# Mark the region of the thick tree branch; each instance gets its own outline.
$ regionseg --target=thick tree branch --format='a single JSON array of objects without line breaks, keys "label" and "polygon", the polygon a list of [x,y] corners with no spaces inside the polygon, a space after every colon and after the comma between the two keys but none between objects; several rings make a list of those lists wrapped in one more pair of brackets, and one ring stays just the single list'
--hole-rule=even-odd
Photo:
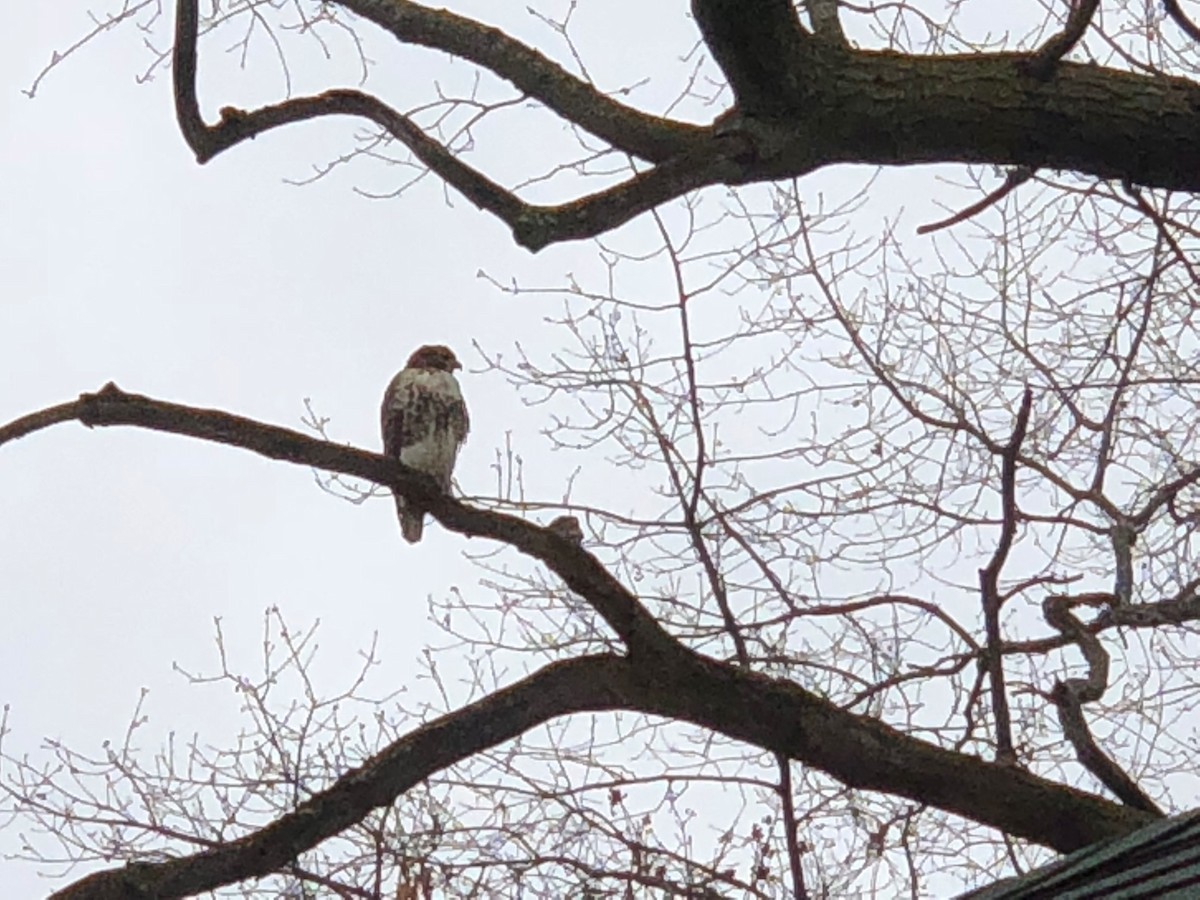
[{"label": "thick tree branch", "polygon": [[337,0],[338,4],[384,28],[403,43],[438,49],[479,65],[508,82],[555,113],[623,151],[653,163],[692,151],[704,138],[706,130],[698,126],[657,117],[623,105],[500,30],[441,9],[434,9],[404,0]]},{"label": "thick tree branch", "polygon": [[276,871],[303,852],[360,820],[372,809],[386,805],[430,774],[558,716],[579,712],[625,709],[687,721],[814,766],[853,787],[879,790],[914,798],[1065,852],[1137,829],[1157,816],[1054,783],[1014,767],[990,763],[913,738],[869,718],[849,713],[795,685],[688,653],[661,657],[593,656],[550,665],[521,682],[433,722],[403,738],[269,826],[219,848],[160,863],[136,864],[91,875],[56,895],[61,900],[130,900],[178,897]]},{"label": "thick tree branch", "polygon": [[[444,11],[433,10],[402,0],[346,0],[342,4],[386,28],[401,41],[441,49],[486,67],[542,102],[565,119],[656,165],[623,183],[557,206],[534,206],[461,161],[402,114],[362,91],[338,90],[246,111],[225,107],[218,125],[204,123],[196,95],[198,0],[180,0],[174,54],[175,102],[181,131],[201,162],[269,129],[318,116],[344,113],[370,118],[406,145],[422,163],[482,209],[505,221],[519,244],[535,251],[553,243],[598,236],[663,203],[703,187],[800,177],[831,163],[893,165],[956,162],[1067,170],[1156,187],[1200,192],[1200,84],[1058,61],[1050,81],[1029,76],[1030,54],[981,54],[923,57],[887,52],[856,51],[806,35],[789,0],[753,0],[754,16],[732,0],[693,0],[697,18],[741,105],[707,129],[654,117],[622,106],[498,30]],[[749,53],[746,48],[770,46],[771,53]]]},{"label": "thick tree branch", "polygon": [[428,724],[396,742],[268,826],[216,848],[159,863],[131,863],[121,868],[97,872],[54,894],[55,900],[160,900],[190,896],[285,869],[297,856],[365,818],[371,811],[387,805],[432,774],[561,715],[618,707],[622,693],[619,683],[630,679],[634,666],[627,657],[593,656],[549,665],[528,678]]},{"label": "thick tree branch", "polygon": [[144,396],[125,393],[111,383],[96,394],[84,394],[76,401],[26,416],[0,428],[0,445],[56,423],[76,419],[88,426],[131,425],[235,446],[275,459],[362,478],[397,490],[424,508],[446,528],[469,537],[484,537],[501,541],[547,565],[574,591],[589,600],[635,656],[643,654],[668,655],[683,652],[681,646],[664,630],[635,597],[587,551],[550,531],[514,516],[473,508],[439,491],[433,480],[381,455],[316,439],[287,429],[214,410],[196,408],[154,400]]},{"label": "thick tree branch", "polygon": [[1016,766],[989,762],[911,737],[869,717],[852,714],[790,682],[769,677],[695,655],[684,664],[653,679],[637,678],[638,695],[627,698],[632,708],[697,724],[816,768],[852,787],[907,797],[1067,853],[1109,836],[1124,834],[1157,817],[1147,812],[1119,805],[1087,793],[1043,779]]},{"label": "thick tree branch", "polygon": [[[196,92],[196,47],[198,22],[196,0],[181,0],[178,7],[173,70],[176,112],[181,131],[201,164],[238,144],[277,127],[329,115],[351,115],[371,119],[407,147],[428,168],[479,208],[507,223],[519,244],[535,251],[553,242],[596,236],[693,189],[737,177],[742,168],[724,159],[715,149],[729,149],[731,141],[707,137],[696,141],[695,135],[708,135],[708,129],[691,128],[692,140],[675,144],[687,152],[608,190],[555,207],[526,204],[513,193],[461,161],[444,146],[426,135],[411,119],[376,98],[359,90],[341,89],[293,99],[247,111],[229,107],[222,108],[220,121],[211,127],[202,120]],[[413,4],[399,4],[400,10]]]},{"label": "thick tree branch", "polygon": [[792,0],[692,0],[692,12],[710,51],[729,82],[737,105],[745,115],[772,117],[803,109],[803,82],[808,76],[804,69],[804,50],[811,40],[802,27]]},{"label": "thick tree branch", "polygon": [[[484,747],[513,735],[509,728],[530,727],[544,717],[582,710],[627,709],[691,722],[819,769],[853,787],[885,791],[932,805],[1061,851],[1069,851],[1105,837],[1126,833],[1153,816],[1052,782],[1013,767],[994,764],[919,740],[867,717],[852,714],[798,686],[698,656],[673,640],[638,601],[593,558],[569,539],[511,516],[474,509],[438,492],[434,483],[392,460],[225,413],[176,405],[127,394],[111,386],[98,393],[0,426],[0,445],[58,422],[77,419],[87,425],[133,425],[241,447],[271,458],[360,477],[396,489],[424,505],[443,525],[460,533],[498,539],[543,562],[597,609],[630,648],[627,664],[610,657],[590,658],[600,672],[581,679],[587,686],[580,697],[544,707],[528,720],[508,711],[500,720],[515,723],[498,731],[473,717],[470,731],[483,730]],[[485,700],[467,710],[492,709]],[[315,823],[309,836],[327,834]]]}]

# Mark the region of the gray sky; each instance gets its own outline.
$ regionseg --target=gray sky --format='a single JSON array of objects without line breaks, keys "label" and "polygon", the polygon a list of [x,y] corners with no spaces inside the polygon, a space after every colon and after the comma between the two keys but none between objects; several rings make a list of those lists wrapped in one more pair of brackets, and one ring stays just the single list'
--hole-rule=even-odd
[{"label": "gray sky", "polygon": [[[134,79],[151,60],[136,29],[108,33],[48,75],[33,101],[22,95],[48,58],[87,30],[83,10],[24,3],[10,13],[0,37],[0,359],[0,422],[116,382],[126,390],[299,428],[306,397],[330,422],[332,438],[375,448],[380,392],[416,345],[449,342],[468,364],[463,380],[473,431],[456,471],[466,493],[494,493],[493,450],[511,430],[535,498],[556,500],[577,460],[546,452],[543,410],[525,409],[499,376],[470,374],[480,363],[471,339],[494,351],[561,340],[542,320],[563,307],[555,294],[512,298],[477,276],[483,269],[502,283],[549,284],[603,277],[594,245],[554,247],[535,257],[514,246],[506,230],[428,178],[400,200],[368,201],[352,189],[388,192],[410,176],[402,169],[362,165],[302,188],[285,184],[353,147],[354,122],[329,120],[272,132],[198,167],[176,129],[166,72],[141,86]],[[333,692],[356,666],[356,653],[379,631],[379,693],[399,685],[418,693],[417,654],[439,635],[426,620],[426,596],[457,588],[481,603],[492,597],[461,553],[486,549],[430,526],[419,549],[402,544],[391,501],[381,497],[358,507],[319,491],[310,472],[218,446],[133,429],[89,430],[67,423],[0,449],[0,587],[5,619],[0,635],[0,700],[11,707],[6,751],[42,757],[42,738],[99,754],[103,741],[120,742],[143,687],[149,689],[138,743],[150,752],[168,732],[202,731],[215,745],[238,728],[237,702],[226,687],[191,688],[171,668],[214,672],[213,618],[220,616],[233,663],[252,670],[260,653],[265,608],[277,605],[293,629],[322,620],[317,676]],[[593,5],[579,8],[576,33],[596,43],[585,56],[590,77],[607,90],[641,83],[654,65],[672,67],[676,78],[651,79],[625,99],[661,113],[694,68],[694,34],[677,6]],[[277,100],[285,84],[268,43],[252,44],[248,73],[202,44],[201,83],[204,110]],[[514,134],[485,124],[486,153],[472,157],[495,178],[511,182],[537,172],[575,137],[544,115]],[[396,54],[382,41],[370,86],[401,106],[428,98],[432,78],[449,91],[470,89],[472,70],[419,50]],[[304,43],[289,48],[295,92],[354,82],[354,66],[329,70]],[[578,483],[580,500],[621,508],[613,487],[634,481],[593,466]],[[569,61],[555,35],[521,10],[511,11],[517,34]],[[621,290],[655,300],[674,292],[669,267],[656,266]],[[0,861],[0,880],[23,896],[48,890],[28,865]],[[862,174],[842,170],[804,185],[813,194],[858,191]],[[528,189],[535,200],[570,197],[571,175]],[[654,234],[645,218],[605,240],[630,247]],[[610,32],[635,7],[639,28]],[[896,209],[898,196],[883,190],[884,208]],[[0,835],[0,852],[13,847],[11,831]],[[154,37],[164,47],[169,23],[162,22]],[[692,109],[702,121],[717,110]]]},{"label": "gray sky", "polygon": [[[557,246],[531,258],[498,224],[428,178],[399,200],[369,201],[352,189],[388,192],[410,176],[401,167],[355,166],[303,188],[285,184],[353,147],[354,122],[328,120],[275,131],[199,167],[177,133],[166,72],[142,86],[134,80],[151,60],[136,29],[122,28],[85,49],[49,75],[32,101],[22,95],[54,50],[66,47],[88,29],[84,6],[27,3],[7,12],[0,47],[0,422],[116,382],[124,389],[301,429],[305,397],[326,417],[332,439],[377,448],[379,395],[412,349],[425,342],[448,342],[468,364],[463,379],[473,430],[456,472],[465,493],[494,494],[494,450],[511,430],[535,499],[558,499],[577,460],[548,452],[543,410],[526,408],[498,375],[482,374],[471,341],[508,353],[516,341],[542,350],[562,340],[543,320],[562,308],[554,293],[511,297],[477,275],[529,285],[602,278],[594,245]],[[380,689],[425,690],[414,678],[421,649],[440,635],[427,621],[426,597],[456,588],[482,603],[491,596],[462,552],[487,549],[429,525],[418,549],[402,543],[390,498],[352,506],[318,489],[310,472],[223,447],[134,429],[89,430],[67,423],[0,449],[0,702],[10,706],[6,752],[37,754],[44,738],[90,752],[121,739],[143,688],[150,688],[140,745],[153,750],[166,733],[204,731],[216,743],[238,727],[237,701],[225,687],[191,688],[171,668],[214,671],[213,618],[219,616],[235,665],[253,669],[260,652],[264,609],[277,605],[294,629],[322,620],[317,678],[332,692],[352,673],[358,651],[379,631]],[[665,60],[676,78],[653,79],[623,99],[662,113],[692,68],[695,36],[679,5],[626,1],[580,5],[576,33],[594,43],[585,54],[589,75],[606,91],[639,83]],[[549,117],[530,117],[526,131],[479,130],[483,150],[470,158],[498,180],[511,182],[537,172],[575,137]],[[203,110],[277,100],[284,81],[267,42],[252,44],[249,72],[202,44]],[[471,68],[380,41],[370,87],[402,107],[428,97],[432,78],[449,90],[468,90]],[[936,172],[885,172],[862,219],[874,226],[907,205],[911,224],[940,218],[930,187]],[[295,93],[354,83],[355,67],[324,68],[312,45],[289,47]],[[580,500],[620,508],[632,481],[597,466],[579,481]],[[862,186],[862,172],[842,168],[805,180],[801,190],[835,205]],[[523,3],[508,12],[519,36],[569,61],[552,32],[525,14]],[[0,862],[0,880],[15,897],[47,892],[29,865]],[[672,287],[663,268],[622,288],[649,296]],[[571,175],[527,191],[534,201],[570,196]],[[634,246],[649,226],[643,219],[605,240]],[[634,19],[639,25],[613,36],[611,23]],[[494,7],[481,2],[455,4],[465,14]],[[12,831],[0,833],[0,854],[15,846]],[[164,47],[170,23],[161,22],[154,37]]]},{"label": "gray sky", "polygon": [[[87,29],[83,8],[18,3],[0,34],[0,418],[3,422],[115,381],[124,389],[300,428],[306,397],[327,417],[333,438],[376,448],[379,399],[388,379],[421,342],[447,342],[474,369],[473,337],[498,350],[541,329],[538,301],[507,299],[476,276],[481,267],[505,278],[528,264],[500,227],[456,198],[452,209],[432,181],[401,201],[373,202],[354,195],[355,177],[331,179],[301,189],[283,184],[350,146],[351,122],[322,122],[260,138],[202,168],[195,163],[174,126],[168,77],[140,86],[133,79],[147,59],[132,28],[107,36],[50,75],[32,102],[21,94],[50,55]],[[258,656],[264,609],[276,604],[295,628],[322,619],[320,663],[329,664],[330,688],[349,673],[355,652],[380,631],[381,683],[411,681],[415,655],[428,639],[425,597],[454,585],[474,591],[479,574],[460,559],[466,542],[430,526],[419,549],[402,543],[390,499],[353,506],[321,492],[307,469],[267,462],[244,452],[133,429],[90,431],[69,423],[5,447],[0,454],[0,701],[11,706],[7,750],[36,752],[42,737],[92,751],[121,738],[142,687],[151,688],[143,747],[155,747],[163,732],[228,729],[236,723],[236,703],[225,688],[189,689],[170,666],[214,670],[213,617],[221,617],[233,653],[249,668]],[[537,442],[533,421],[499,379],[468,374],[461,379],[472,408],[473,434],[458,464],[465,490],[489,493],[493,449],[506,429],[517,428],[519,450]],[[47,890],[26,865],[0,861],[6,896],[33,896]],[[400,176],[365,172],[377,189]],[[269,72],[260,91],[264,100],[280,79]],[[578,247],[554,253],[557,271]],[[0,850],[11,849],[12,831],[0,835]],[[545,463],[546,482],[558,480],[553,463]]]}]

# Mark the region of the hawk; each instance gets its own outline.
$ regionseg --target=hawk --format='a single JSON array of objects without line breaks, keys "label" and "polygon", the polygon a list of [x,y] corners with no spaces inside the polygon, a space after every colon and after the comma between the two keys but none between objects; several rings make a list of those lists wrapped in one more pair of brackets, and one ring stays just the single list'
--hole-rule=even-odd
[{"label": "hawk", "polygon": [[570,515],[562,515],[550,522],[547,529],[559,537],[574,545],[582,545],[584,534],[578,518]]},{"label": "hawk", "polygon": [[[381,406],[381,425],[385,455],[395,458],[407,466],[432,477],[443,491],[448,493],[456,457],[468,433],[469,419],[458,383],[453,373],[462,367],[451,349],[443,345],[425,345],[413,352],[405,367],[390,381]],[[415,508],[397,492],[395,500],[403,536],[410,544],[420,541],[425,511]]]}]

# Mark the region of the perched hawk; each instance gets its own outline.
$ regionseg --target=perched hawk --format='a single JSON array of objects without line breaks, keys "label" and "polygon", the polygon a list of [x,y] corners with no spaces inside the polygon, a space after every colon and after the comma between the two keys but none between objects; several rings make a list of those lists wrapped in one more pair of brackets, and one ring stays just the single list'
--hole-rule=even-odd
[{"label": "perched hawk", "polygon": [[563,515],[556,518],[546,526],[548,530],[572,544],[582,545],[584,534],[578,518],[570,515]]},{"label": "perched hawk", "polygon": [[[411,355],[405,367],[391,380],[384,397],[381,410],[381,424],[385,454],[433,478],[446,493],[450,490],[451,476],[458,452],[468,433],[468,414],[454,372],[462,367],[449,347],[437,345],[421,346]],[[422,536],[424,511],[413,507],[397,493],[395,499],[403,536],[410,543],[416,543]]]}]

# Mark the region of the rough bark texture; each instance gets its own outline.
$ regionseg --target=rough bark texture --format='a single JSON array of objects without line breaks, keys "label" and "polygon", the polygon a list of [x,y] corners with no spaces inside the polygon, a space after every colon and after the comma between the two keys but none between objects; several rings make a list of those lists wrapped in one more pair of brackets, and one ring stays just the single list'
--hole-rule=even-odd
[{"label": "rough bark texture", "polygon": [[642,603],[576,542],[514,516],[472,508],[439,491],[432,481],[388,458],[215,410],[195,409],[124,392],[110,384],[96,394],[26,416],[0,428],[0,445],[63,422],[77,420],[88,426],[135,426],[227,444],[279,460],[368,479],[422,503],[443,526],[458,533],[503,541],[545,564],[597,609],[627,647],[627,655],[592,656],[550,665],[522,681],[412,732],[269,826],[219,848],[161,863],[135,864],[90,875],[56,895],[63,898],[178,898],[267,874],[395,799],[431,774],[559,716],[580,712],[631,710],[690,722],[816,768],[851,786],[909,797],[1064,852],[1133,830],[1156,817],[1010,767],[946,749],[898,731],[871,718],[850,713],[791,682],[770,678],[694,653],[663,630]]},{"label": "rough bark texture", "polygon": [[802,176],[830,164],[982,163],[1064,170],[1160,188],[1200,190],[1200,85],[1183,79],[1056,61],[1053,53],[922,56],[856,50],[806,34],[788,0],[695,0],[693,8],[707,45],[729,79],[736,104],[708,128],[656,117],[621,104],[504,33],[461,16],[399,0],[343,0],[342,5],[386,30],[403,43],[443,50],[480,66],[544,105],[551,112],[654,167],[623,183],[560,205],[533,205],[455,157],[394,108],[362,91],[336,90],[248,111],[226,107],[217,125],[204,124],[196,98],[198,0],[181,0],[178,6],[174,71],[177,114],[184,136],[201,163],[271,128],[328,114],[366,117],[389,131],[422,162],[481,209],[506,222],[518,243],[534,251],[554,243],[600,235],[663,203],[707,185],[757,182]]},{"label": "rough bark texture", "polygon": [[[402,0],[342,0],[336,3],[387,31],[400,43],[448,52],[504,80],[554,114],[648,165],[638,175],[603,191],[554,206],[534,205],[459,159],[400,112],[361,90],[334,90],[246,111],[226,106],[215,125],[204,122],[197,97],[199,0],[179,0],[173,68],[177,117],[183,136],[201,163],[272,128],[329,114],[368,118],[402,142],[423,164],[477,206],[507,223],[517,242],[533,251],[557,242],[601,235],[661,204],[708,185],[758,182],[801,176],[831,164],[978,163],[1063,170],[1159,188],[1200,191],[1200,85],[1178,78],[1133,73],[1060,61],[1091,18],[1087,7],[1042,52],[925,57],[850,49],[839,38],[836,3],[819,3],[824,25],[817,37],[804,30],[790,0],[693,0],[692,10],[707,48],[726,76],[735,102],[709,127],[648,115],[622,104],[510,36],[465,17]],[[410,733],[281,820],[220,848],[162,863],[133,865],[89,876],[58,895],[72,898],[181,897],[269,873],[395,798],[430,774],[558,716],[584,711],[633,710],[690,722],[819,769],[849,786],[905,796],[1064,852],[1132,830],[1154,815],[914,738],[866,717],[854,715],[801,688],[698,655],[668,635],[637,597],[574,541],[520,519],[463,505],[393,460],[216,411],[188,408],[125,393],[113,387],[0,427],[0,444],[70,419],[89,426],[132,425],[233,445],[276,459],[368,479],[413,498],[449,530],[504,542],[546,565],[595,608],[626,647],[626,656],[596,656],[550,665],[524,680]]]}]

